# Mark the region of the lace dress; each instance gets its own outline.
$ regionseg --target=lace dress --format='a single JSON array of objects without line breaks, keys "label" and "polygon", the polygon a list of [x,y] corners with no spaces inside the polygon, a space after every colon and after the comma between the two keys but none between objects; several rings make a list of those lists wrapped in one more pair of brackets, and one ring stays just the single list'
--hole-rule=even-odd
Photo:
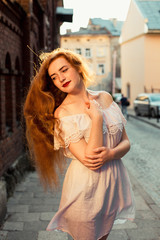
[{"label": "lace dress", "polygon": [[[115,160],[105,163],[100,169],[93,171],[84,166],[83,164],[72,155],[68,148],[70,142],[78,142],[83,136],[87,143],[88,141],[92,124],[91,120],[87,114],[77,114],[60,118],[60,123],[61,135],[64,139],[66,148],[65,155],[72,159],[72,160],[67,170],[64,181],[59,209],[58,211],[50,222],[47,228],[48,231],[52,231],[58,229],[67,232],[72,236],[74,240],[96,240],[109,233],[114,223],[115,223],[119,220],[133,219],[135,212],[133,194],[127,172],[121,160]],[[113,148],[120,142],[124,125],[126,121],[123,116],[120,109],[116,103],[112,102],[110,106],[103,110],[103,137],[104,145],[110,148]],[[55,149],[59,149],[61,146],[55,137]]]}]

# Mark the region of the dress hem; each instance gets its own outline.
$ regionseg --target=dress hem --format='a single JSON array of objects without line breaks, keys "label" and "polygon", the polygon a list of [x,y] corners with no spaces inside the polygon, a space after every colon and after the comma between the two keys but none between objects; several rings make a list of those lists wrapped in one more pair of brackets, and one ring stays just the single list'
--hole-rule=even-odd
[{"label": "dress hem", "polygon": [[[46,231],[56,231],[56,230],[67,233],[68,234],[73,238],[73,240],[77,240],[79,239],[74,239],[72,235],[69,231],[65,230],[64,228],[56,227],[57,228],[50,229],[46,229]],[[134,221],[135,218],[117,218],[116,220],[115,218],[115,222],[117,220],[124,220],[126,221],[121,223],[117,223],[114,225],[119,224],[123,224],[127,221],[132,221],[130,222]],[[96,239],[99,240],[103,237],[107,235],[111,232],[112,228],[113,228],[114,222],[113,223],[111,230],[108,232],[107,232],[103,235]]]}]

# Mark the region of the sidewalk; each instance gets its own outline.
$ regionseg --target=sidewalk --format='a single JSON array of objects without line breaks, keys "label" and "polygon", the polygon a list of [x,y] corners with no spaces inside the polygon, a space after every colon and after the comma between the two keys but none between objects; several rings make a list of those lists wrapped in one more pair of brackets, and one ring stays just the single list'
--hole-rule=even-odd
[{"label": "sidewalk", "polygon": [[129,117],[132,117],[137,119],[138,120],[142,121],[155,127],[160,129],[160,118],[158,123],[157,121],[157,118],[148,118],[147,116],[143,117],[145,116],[136,116],[134,110],[133,109],[129,109],[128,107],[128,113]]},{"label": "sidewalk", "polygon": [[[58,208],[60,198],[61,190],[53,193],[49,192],[45,193],[39,182],[36,172],[30,172],[26,177],[23,182],[17,185],[16,190],[13,197],[8,200],[8,211],[7,215],[6,220],[0,230],[0,240],[70,240],[73,239],[65,233],[53,232],[49,232],[45,231],[46,227]],[[160,209],[138,183],[134,177],[130,175],[131,180],[135,197],[137,211],[136,212],[136,217],[134,222],[128,222],[124,224],[115,226],[111,232],[108,240],[156,240],[160,239]],[[61,182],[63,182],[63,178],[62,176]]]}]

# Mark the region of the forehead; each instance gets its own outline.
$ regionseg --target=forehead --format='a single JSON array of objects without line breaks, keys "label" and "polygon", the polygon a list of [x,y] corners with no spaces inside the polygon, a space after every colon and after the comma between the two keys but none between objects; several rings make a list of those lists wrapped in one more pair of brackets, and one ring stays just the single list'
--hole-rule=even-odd
[{"label": "forehead", "polygon": [[55,73],[60,70],[63,66],[67,66],[71,64],[63,57],[58,57],[57,59],[53,60],[50,64],[48,69],[48,73],[51,74]]}]

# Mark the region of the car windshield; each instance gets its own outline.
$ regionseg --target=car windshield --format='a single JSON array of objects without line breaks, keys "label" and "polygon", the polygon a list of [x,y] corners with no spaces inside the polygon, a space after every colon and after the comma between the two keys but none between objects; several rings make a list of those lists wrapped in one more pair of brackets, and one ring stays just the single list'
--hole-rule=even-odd
[{"label": "car windshield", "polygon": [[154,95],[156,96],[152,96],[150,97],[151,101],[155,102],[156,101],[160,101],[160,95]]}]

